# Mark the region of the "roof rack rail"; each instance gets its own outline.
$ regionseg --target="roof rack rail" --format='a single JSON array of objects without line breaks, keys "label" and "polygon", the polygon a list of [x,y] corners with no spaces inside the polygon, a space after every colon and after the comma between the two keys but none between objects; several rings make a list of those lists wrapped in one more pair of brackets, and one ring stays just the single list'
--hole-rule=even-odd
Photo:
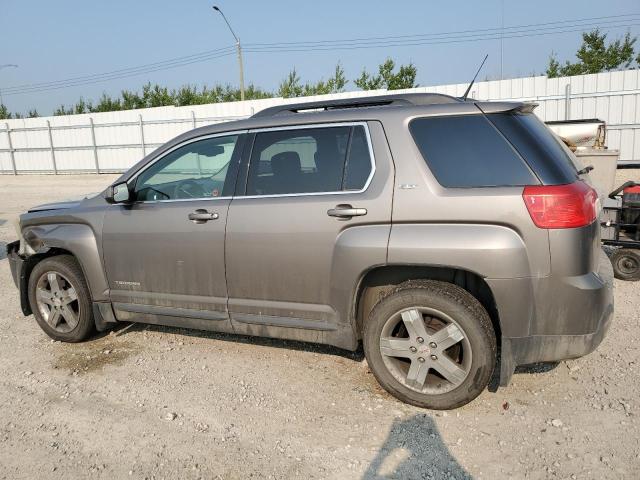
[{"label": "roof rack rail", "polygon": [[408,93],[404,94],[398,94],[362,97],[348,98],[280,105],[267,108],[256,113],[250,118],[257,118],[272,117],[278,115],[294,114],[320,110],[326,111],[331,110],[387,106],[415,106],[462,102],[459,98],[449,96],[444,94],[428,93]]}]

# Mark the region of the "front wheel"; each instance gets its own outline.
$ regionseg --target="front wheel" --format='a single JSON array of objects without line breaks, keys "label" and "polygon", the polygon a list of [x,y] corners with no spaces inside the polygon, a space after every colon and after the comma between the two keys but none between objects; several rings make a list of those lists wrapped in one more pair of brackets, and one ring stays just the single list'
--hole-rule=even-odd
[{"label": "front wheel", "polygon": [[95,326],[91,307],[91,298],[81,269],[74,257],[67,255],[62,255],[44,259],[36,265],[30,275],[28,290],[31,309],[39,325],[48,336],[58,341],[71,342],[79,342],[89,337],[93,331]]},{"label": "front wheel", "polygon": [[449,283],[434,281],[411,281],[399,286],[395,291],[378,302],[370,314],[364,330],[364,349],[369,366],[383,388],[402,401],[420,407],[434,409],[452,409],[467,404],[479,395],[489,383],[496,361],[496,338],[489,316],[478,300],[462,288]]}]

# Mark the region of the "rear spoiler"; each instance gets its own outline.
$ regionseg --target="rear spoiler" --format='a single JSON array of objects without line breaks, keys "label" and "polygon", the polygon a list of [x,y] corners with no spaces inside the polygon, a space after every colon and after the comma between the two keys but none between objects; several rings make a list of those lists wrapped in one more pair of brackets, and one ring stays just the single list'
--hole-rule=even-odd
[{"label": "rear spoiler", "polygon": [[475,104],[484,114],[495,113],[520,113],[525,114],[532,113],[538,105],[537,103],[525,102],[480,102],[476,101]]}]

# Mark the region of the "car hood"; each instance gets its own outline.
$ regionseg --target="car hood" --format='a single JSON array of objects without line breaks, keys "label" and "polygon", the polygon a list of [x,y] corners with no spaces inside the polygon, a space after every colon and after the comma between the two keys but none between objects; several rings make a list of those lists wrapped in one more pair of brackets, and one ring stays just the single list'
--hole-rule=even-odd
[{"label": "car hood", "polygon": [[44,204],[33,207],[28,210],[29,213],[36,212],[54,210],[68,209],[73,208],[78,206],[85,200],[89,198],[95,197],[99,193],[93,193],[85,195],[80,198],[70,199],[63,201]]}]

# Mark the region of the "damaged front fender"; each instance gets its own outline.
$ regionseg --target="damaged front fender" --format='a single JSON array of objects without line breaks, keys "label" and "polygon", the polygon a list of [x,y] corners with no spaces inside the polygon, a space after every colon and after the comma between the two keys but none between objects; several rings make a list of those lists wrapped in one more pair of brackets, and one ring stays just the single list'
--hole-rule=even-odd
[{"label": "damaged front fender", "polygon": [[35,254],[29,257],[26,253],[25,259],[37,258],[42,255],[47,256],[52,251],[67,252],[75,256],[82,269],[93,300],[99,302],[108,300],[108,285],[102,265],[100,253],[95,235],[90,226],[83,224],[47,224],[25,227],[22,232],[25,244],[25,250],[32,250]]}]

